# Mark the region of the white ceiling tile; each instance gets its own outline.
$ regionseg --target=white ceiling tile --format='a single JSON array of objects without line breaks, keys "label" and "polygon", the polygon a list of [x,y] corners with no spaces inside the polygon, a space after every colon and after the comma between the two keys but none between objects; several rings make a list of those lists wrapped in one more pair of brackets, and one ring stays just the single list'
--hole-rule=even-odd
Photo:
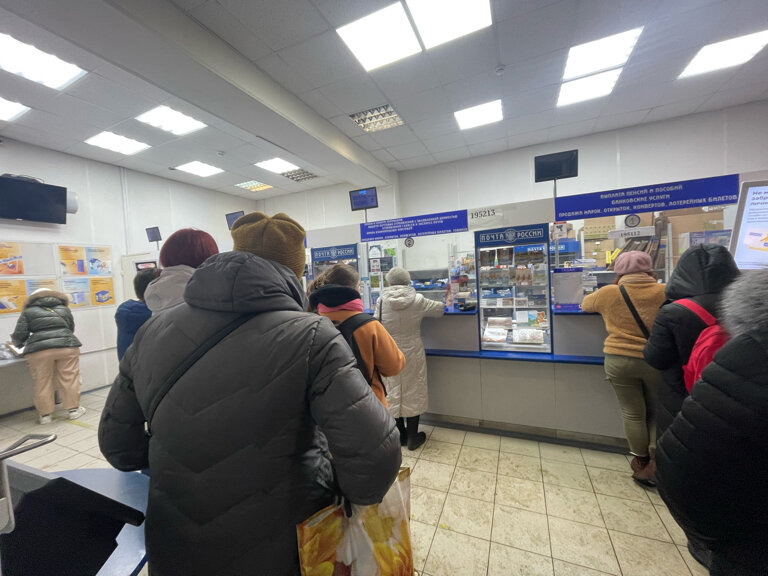
[{"label": "white ceiling tile", "polygon": [[695,113],[700,106],[706,102],[708,96],[700,96],[695,98],[677,102],[653,108],[644,119],[644,123],[659,121]]},{"label": "white ceiling tile", "polygon": [[508,119],[504,121],[509,136],[522,133],[535,131],[551,127],[557,124],[556,112],[553,110],[547,110],[539,113]]},{"label": "white ceiling tile", "polygon": [[525,116],[549,110],[555,109],[557,99],[559,90],[559,85],[552,85],[552,86],[506,95],[503,99],[503,107],[505,118],[513,118],[521,116]]},{"label": "white ceiling tile", "polygon": [[18,122],[0,122],[0,137],[13,139],[30,144],[56,150],[64,150],[76,144],[77,140],[66,134],[54,134],[42,128],[32,128],[18,124]]},{"label": "white ceiling tile", "polygon": [[406,124],[404,125],[386,130],[371,133],[371,136],[383,147],[387,148],[403,144],[407,144],[419,140]]},{"label": "white ceiling tile", "polygon": [[221,151],[228,153],[243,146],[247,143],[241,139],[222,131],[215,127],[209,126],[183,137],[183,141],[189,145],[198,147],[202,150],[212,151],[217,153]]},{"label": "white ceiling tile", "polygon": [[13,101],[19,102],[31,108],[40,108],[48,103],[59,94],[59,92],[37,83],[7,72],[0,69],[0,96]]},{"label": "white ceiling tile", "polygon": [[595,117],[591,119],[585,120],[568,124],[559,125],[549,128],[548,139],[551,142],[582,136],[589,134],[593,131],[596,121]]},{"label": "white ceiling tile", "polygon": [[230,12],[244,26],[250,30],[274,51],[297,44],[328,29],[328,25],[321,15],[308,0],[260,0],[255,2],[251,0],[217,0],[220,4]]},{"label": "white ceiling tile", "polygon": [[392,4],[394,0],[312,0],[315,6],[326,19],[336,28],[340,27],[386,7]]},{"label": "white ceiling tile", "polygon": [[661,0],[647,0],[640,2],[633,0],[592,0],[579,3],[574,26],[573,46],[589,42],[646,25],[650,22]]},{"label": "white ceiling tile", "polygon": [[440,163],[445,163],[469,158],[473,155],[467,146],[451,150],[433,153],[433,157]]},{"label": "white ceiling tile", "polygon": [[365,149],[369,151],[377,150],[382,147],[368,134],[353,137],[353,140],[359,145]]},{"label": "white ceiling tile", "polygon": [[299,71],[295,70],[288,64],[277,54],[272,54],[254,62],[258,67],[272,78],[276,82],[292,93],[297,94],[304,93],[311,90],[319,85],[302,76]]},{"label": "white ceiling tile", "polygon": [[133,170],[149,174],[160,174],[164,177],[167,177],[169,173],[168,167],[152,162],[147,159],[134,156],[125,156],[121,158],[118,158],[113,162],[117,165]]},{"label": "white ceiling tile", "polygon": [[502,98],[503,90],[502,79],[492,71],[488,71],[483,73],[476,75],[445,85],[445,92],[451,104],[451,112],[474,106]]},{"label": "white ceiling tile", "polygon": [[636,125],[641,123],[648,114],[649,108],[642,110],[637,110],[615,114],[605,115],[598,116],[594,129],[595,132],[607,131]]},{"label": "white ceiling tile", "polygon": [[192,117],[197,120],[204,123],[208,126],[214,126],[223,122],[222,119],[191,103],[181,98],[173,96],[168,96],[170,97],[163,101],[163,104],[175,110]]},{"label": "white ceiling tile", "polygon": [[623,86],[617,86],[611,95],[603,99],[604,103],[602,110],[602,114],[609,114],[620,113],[638,110],[646,110],[659,105],[662,95],[662,90],[660,85],[650,82],[646,82]]},{"label": "white ceiling tile", "polygon": [[509,149],[515,149],[540,144],[546,142],[548,138],[549,129],[542,129],[528,132],[511,135],[508,139],[508,145]]},{"label": "white ceiling tile", "polygon": [[401,160],[408,158],[412,158],[420,156],[426,155],[430,152],[426,148],[423,143],[419,141],[411,142],[411,143],[388,147],[387,149],[396,159]]},{"label": "white ceiling tile", "polygon": [[441,83],[446,84],[484,72],[495,70],[498,63],[498,50],[494,27],[490,27],[428,50],[426,53],[432,63]]},{"label": "white ceiling tile", "polygon": [[568,49],[561,49],[552,52],[506,65],[501,78],[504,90],[514,92],[526,92],[546,86],[557,85],[561,82],[567,58]]},{"label": "white ceiling tile", "polygon": [[98,73],[90,73],[66,90],[66,94],[108,110],[130,117],[134,117],[157,106],[157,102],[140,94],[140,93],[103,76]]},{"label": "white ceiling tile", "polygon": [[659,9],[655,18],[647,24],[635,49],[639,55],[648,50],[658,53],[674,52],[686,48],[699,48],[714,41],[721,22],[728,12],[727,2],[718,1],[705,5],[694,0],[691,4],[696,8],[677,12],[679,8],[686,8],[679,2],[664,2],[659,4]]},{"label": "white ceiling tile", "polygon": [[105,130],[130,117],[125,114],[118,114],[94,105],[64,93],[62,93],[48,102],[42,109],[55,115],[68,118],[71,121],[79,122],[96,126]]},{"label": "white ceiling tile", "polygon": [[388,103],[386,98],[365,72],[320,88],[320,92],[346,114],[351,114]]},{"label": "white ceiling tile", "polygon": [[556,120],[557,124],[570,124],[598,117],[604,107],[606,102],[604,98],[598,98],[592,100],[576,103],[566,106],[555,108]]},{"label": "white ceiling tile", "polygon": [[400,61],[396,65],[377,68],[369,73],[372,79],[387,97],[393,100],[432,89],[440,86],[440,81],[432,63],[424,51]]},{"label": "white ceiling tile", "polygon": [[[125,155],[87,144],[84,142],[78,142],[66,149],[67,153],[79,156],[110,164],[115,164],[126,157]],[[142,158],[149,149],[137,153],[132,157]]]},{"label": "white ceiling tile", "polygon": [[236,126],[226,123],[216,124],[216,128],[224,132],[242,140],[246,142],[252,142],[256,137],[252,134]]},{"label": "white ceiling tile", "polygon": [[343,115],[343,111],[320,91],[320,89],[315,89],[308,92],[302,93],[299,97],[316,112],[325,118],[329,118],[341,115]]},{"label": "white ceiling tile", "polygon": [[765,81],[761,83],[749,85],[749,86],[723,90],[714,94],[697,109],[697,112],[701,112],[720,109],[739,105],[759,100],[764,99],[768,88],[768,82]]},{"label": "white ceiling tile", "polygon": [[406,170],[422,168],[433,165],[437,163],[435,159],[430,155],[425,155],[416,157],[404,159],[401,161],[403,166]]},{"label": "white ceiling tile", "polygon": [[556,4],[547,5],[525,13],[516,18],[504,20],[498,24],[499,46],[502,63],[508,64],[535,57],[563,48],[568,48],[573,45],[574,29],[574,23],[579,3],[571,1],[564,1]]},{"label": "white ceiling tile", "polygon": [[371,152],[374,157],[383,162],[386,163],[396,160],[386,149],[381,149],[377,150],[374,150]]},{"label": "white ceiling tile", "polygon": [[115,82],[119,85],[139,94],[145,98],[153,102],[155,106],[168,98],[170,94],[161,88],[150,83],[142,79],[131,73],[111,64],[104,62],[96,71],[99,75]]},{"label": "white ceiling tile", "polygon": [[508,149],[508,138],[504,136],[504,138],[473,144],[469,146],[471,153],[476,156],[492,154],[504,151]]},{"label": "white ceiling tile", "polygon": [[156,146],[178,140],[179,137],[133,119],[129,119],[114,125],[110,130],[120,135],[125,136],[143,142],[152,146]]},{"label": "white ceiling tile", "polygon": [[320,87],[359,74],[363,68],[335,31],[330,31],[310,39],[302,43],[280,51],[279,56],[312,86],[309,88]]},{"label": "white ceiling tile", "polygon": [[492,15],[495,22],[500,22],[507,19],[519,17],[524,14],[547,5],[559,3],[562,0],[518,0],[514,1],[504,0],[492,0]]},{"label": "white ceiling tile", "polygon": [[430,153],[434,153],[459,148],[465,146],[467,144],[460,130],[456,129],[455,133],[451,133],[423,141],[424,145]]},{"label": "white ceiling tile", "polygon": [[50,132],[56,135],[73,137],[76,141],[82,141],[102,131],[98,127],[65,117],[34,109],[29,111],[19,118],[14,123],[47,132]]},{"label": "white ceiling tile", "polygon": [[208,2],[213,2],[213,0],[171,0],[171,2],[177,6],[180,10],[187,11],[192,10]]},{"label": "white ceiling tile", "polygon": [[347,115],[336,116],[328,120],[341,130],[345,134],[351,137],[364,135],[364,131]]},{"label": "white ceiling tile", "polygon": [[245,26],[243,22],[236,17],[215,0],[211,0],[190,11],[190,15],[214,34],[226,42],[249,60],[255,61],[269,54],[273,51],[270,47]]},{"label": "white ceiling tile", "polygon": [[729,81],[733,74],[733,70],[720,70],[720,71],[679,79],[665,85],[659,87],[662,94],[659,104],[662,105],[698,97],[703,94],[711,94],[731,85]]},{"label": "white ceiling tile", "polygon": [[410,127],[417,136],[423,140],[437,137],[446,134],[458,132],[458,126],[456,121],[454,115],[452,113],[422,121],[411,123]]},{"label": "white ceiling tile", "polygon": [[477,127],[461,131],[461,133],[466,143],[470,145],[488,141],[492,141],[507,137],[507,128],[503,121],[501,121],[496,123]]},{"label": "white ceiling tile", "polygon": [[443,88],[436,88],[427,91],[402,98],[393,102],[392,105],[395,110],[404,121],[409,124],[438,116],[444,116],[448,114],[452,114],[453,110],[449,102],[446,94]]}]

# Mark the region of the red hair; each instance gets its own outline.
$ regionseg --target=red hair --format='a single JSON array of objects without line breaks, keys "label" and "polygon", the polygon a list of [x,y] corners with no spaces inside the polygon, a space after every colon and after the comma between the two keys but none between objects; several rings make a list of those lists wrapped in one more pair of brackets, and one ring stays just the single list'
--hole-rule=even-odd
[{"label": "red hair", "polygon": [[205,231],[189,228],[185,228],[175,232],[168,237],[164,243],[159,256],[161,266],[166,267],[181,265],[185,265],[195,268],[199,267],[208,257],[220,253],[213,237]]}]

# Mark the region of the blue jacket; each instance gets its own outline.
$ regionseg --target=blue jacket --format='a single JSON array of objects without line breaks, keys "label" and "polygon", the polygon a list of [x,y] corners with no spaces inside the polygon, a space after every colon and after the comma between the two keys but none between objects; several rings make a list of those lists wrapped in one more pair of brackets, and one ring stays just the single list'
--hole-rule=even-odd
[{"label": "blue jacket", "polygon": [[152,313],[144,301],[128,300],[118,307],[115,316],[118,331],[117,340],[117,347],[118,359],[121,361],[125,353],[128,348],[133,342],[136,333],[141,326],[150,318]]}]

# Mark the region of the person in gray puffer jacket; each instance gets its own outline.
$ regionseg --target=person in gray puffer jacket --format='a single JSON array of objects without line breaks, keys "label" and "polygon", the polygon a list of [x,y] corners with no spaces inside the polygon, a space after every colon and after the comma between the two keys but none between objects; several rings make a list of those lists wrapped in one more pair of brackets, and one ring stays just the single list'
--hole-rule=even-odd
[{"label": "person in gray puffer jacket", "polygon": [[[238,219],[231,230],[236,251],[212,256],[196,270],[185,290],[185,303],[152,317],[138,332],[133,345],[127,352],[104,409],[99,430],[100,450],[111,464],[122,471],[149,468],[151,476],[145,535],[150,572],[153,576],[296,575],[300,574],[296,525],[334,501],[339,493],[356,504],[379,503],[396,477],[401,460],[398,435],[394,421],[366,383],[345,340],[328,319],[304,311],[304,299],[298,279],[304,268],[303,228],[286,216],[252,213]],[[252,316],[196,361],[164,396],[161,389],[174,370],[205,341],[242,314]],[[149,435],[145,434],[145,420],[155,405]]]}]

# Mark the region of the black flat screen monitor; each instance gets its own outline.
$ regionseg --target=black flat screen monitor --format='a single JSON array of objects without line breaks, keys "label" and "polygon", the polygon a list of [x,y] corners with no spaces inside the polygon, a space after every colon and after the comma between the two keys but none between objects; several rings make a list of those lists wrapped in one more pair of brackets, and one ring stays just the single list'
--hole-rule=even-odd
[{"label": "black flat screen monitor", "polygon": [[349,192],[350,198],[351,210],[354,211],[370,209],[378,207],[377,190],[375,186],[370,188],[355,190]]},{"label": "black flat screen monitor", "polygon": [[578,150],[571,150],[540,156],[536,156],[534,160],[535,164],[535,182],[541,182],[569,178],[578,176]]},{"label": "black flat screen monitor", "polygon": [[159,227],[151,227],[146,229],[147,237],[149,242],[160,242],[162,239],[159,229]]},{"label": "black flat screen monitor", "polygon": [[226,214],[226,218],[228,226],[228,227],[231,231],[233,225],[237,219],[244,215],[244,211],[239,211],[235,212]]},{"label": "black flat screen monitor", "polygon": [[66,224],[67,189],[63,187],[45,184],[32,179],[28,179],[4,176],[0,176],[0,218],[60,224]]}]

